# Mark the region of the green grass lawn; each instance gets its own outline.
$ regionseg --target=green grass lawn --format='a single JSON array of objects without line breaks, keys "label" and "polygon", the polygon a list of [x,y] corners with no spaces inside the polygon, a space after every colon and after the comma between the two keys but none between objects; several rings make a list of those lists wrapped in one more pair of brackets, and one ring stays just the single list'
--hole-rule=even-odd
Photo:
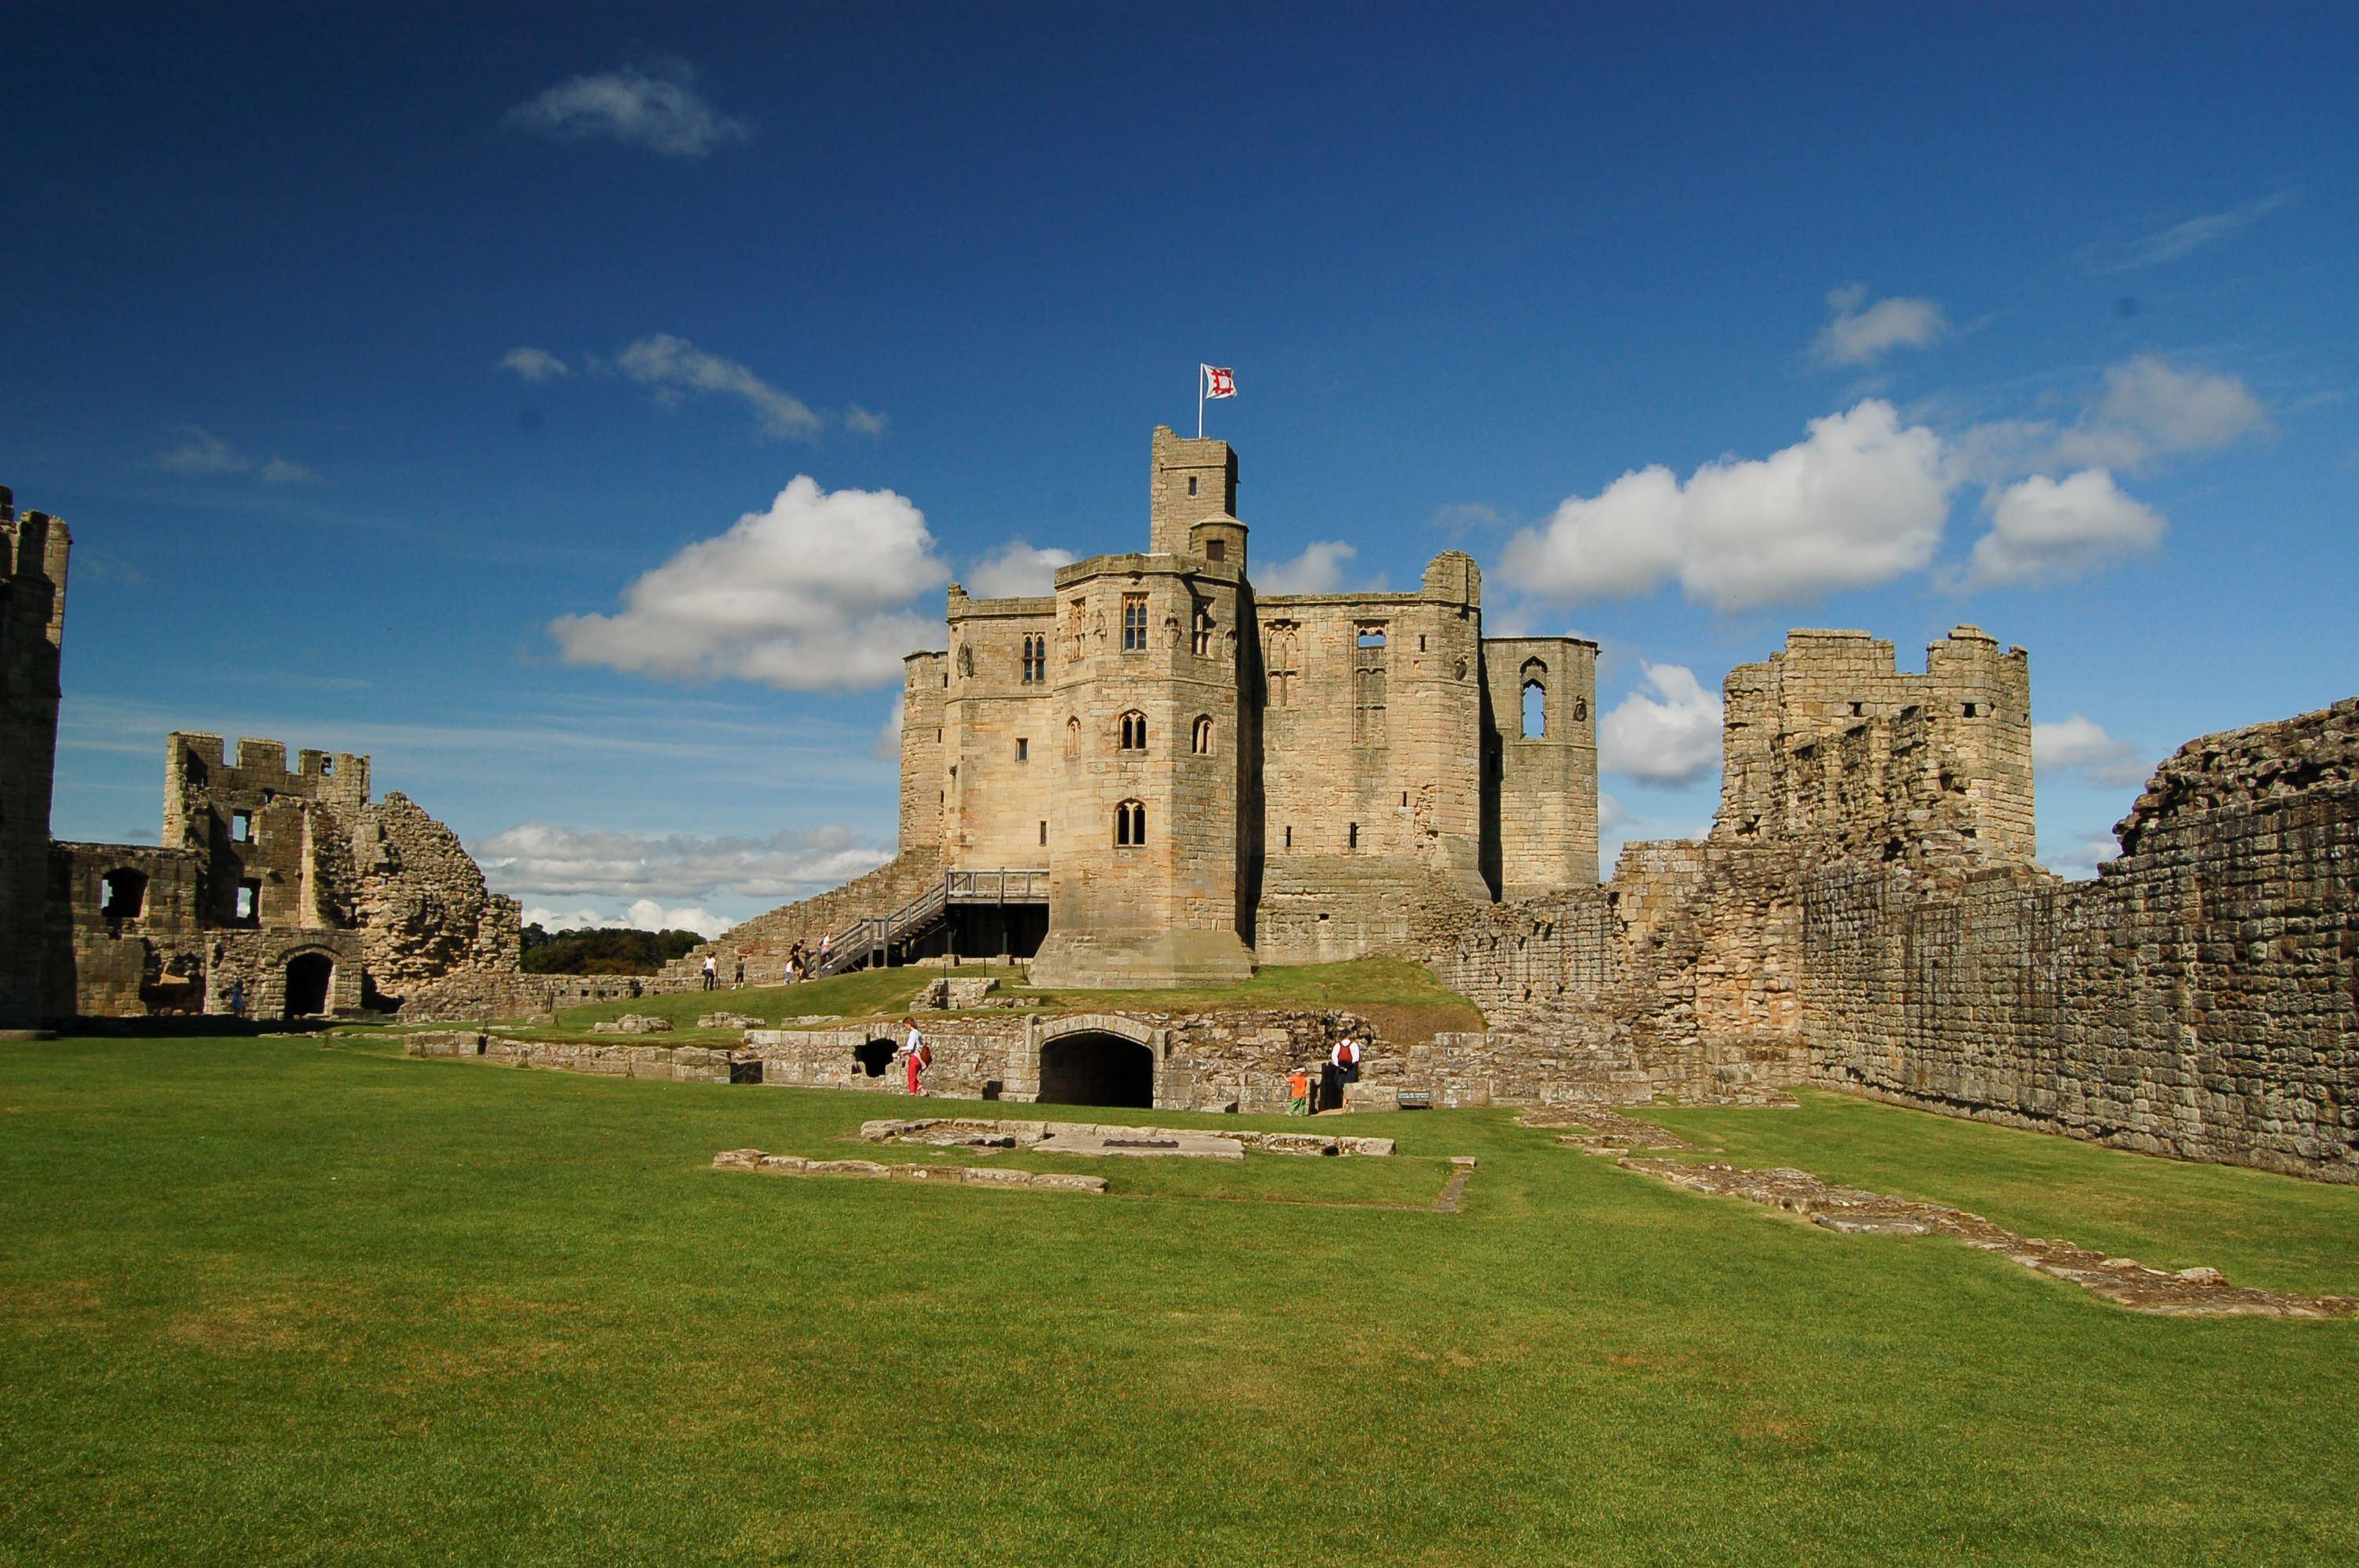
[{"label": "green grass lawn", "polygon": [[[381,1043],[266,1039],[0,1044],[0,1564],[1365,1563],[2349,1563],[2359,1558],[2351,1411],[2359,1400],[2359,1322],[2148,1319],[1941,1238],[1843,1238],[1754,1206],[1681,1192],[1566,1149],[1502,1110],[1353,1117],[1315,1125],[1400,1139],[1396,1161],[1007,1162],[1108,1174],[1109,1197],[712,1172],[723,1147],[875,1156],[837,1141],[892,1097],[598,1078],[401,1057]],[[1795,1110],[1666,1110],[1662,1121],[1745,1163],[1776,1163],[1975,1209],[2013,1227],[2290,1289],[2359,1291],[2359,1190],[2158,1161],[1825,1095]],[[1430,1200],[1453,1153],[1483,1160],[1457,1215],[1348,1206]],[[1236,1126],[1237,1118],[1071,1110],[1072,1118]]]}]

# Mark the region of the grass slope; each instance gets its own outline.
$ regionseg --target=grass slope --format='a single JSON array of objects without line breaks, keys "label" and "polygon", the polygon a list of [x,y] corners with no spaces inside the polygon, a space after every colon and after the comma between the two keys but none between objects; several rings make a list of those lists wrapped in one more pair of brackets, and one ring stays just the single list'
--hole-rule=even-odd
[{"label": "grass slope", "polygon": [[669,1017],[680,1042],[737,1040],[736,1031],[698,1032],[693,1025],[699,1016],[726,1011],[774,1022],[784,1017],[834,1014],[852,1020],[897,1016],[907,1011],[919,989],[939,976],[999,978],[1009,995],[1034,997],[1054,1011],[1172,1011],[1336,1008],[1355,1011],[1374,1021],[1388,1043],[1401,1047],[1429,1040],[1436,1031],[1474,1031],[1483,1028],[1483,1015],[1472,1003],[1441,985],[1428,968],[1400,959],[1378,957],[1327,965],[1264,967],[1245,984],[1221,989],[1136,991],[1035,989],[1020,985],[1022,968],[971,963],[951,970],[913,967],[862,970],[794,986],[672,993],[563,1010],[558,1030],[535,1030],[538,1036],[590,1038],[590,1024],[631,1013]]},{"label": "grass slope", "polygon": [[[1843,1238],[1752,1206],[1687,1195],[1573,1152],[1497,1110],[1350,1119],[1349,1130],[1397,1134],[1402,1160],[1121,1165],[1111,1197],[720,1173],[704,1167],[722,1147],[845,1152],[836,1136],[892,1101],[866,1096],[609,1079],[399,1058],[382,1046],[269,1039],[0,1044],[0,1413],[11,1478],[0,1494],[0,1563],[1945,1563],[2345,1564],[2359,1555],[2348,1416],[2359,1390],[2359,1324],[2147,1319],[1940,1238]],[[1688,1136],[2169,1261],[2212,1261],[2256,1282],[2359,1289],[2359,1192],[2158,1161],[1825,1097],[1801,1109],[1669,1113]],[[1450,1153],[1483,1157],[1461,1215],[1315,1206],[1319,1199],[1429,1200]],[[1174,1125],[1223,1119],[1122,1112]]]}]

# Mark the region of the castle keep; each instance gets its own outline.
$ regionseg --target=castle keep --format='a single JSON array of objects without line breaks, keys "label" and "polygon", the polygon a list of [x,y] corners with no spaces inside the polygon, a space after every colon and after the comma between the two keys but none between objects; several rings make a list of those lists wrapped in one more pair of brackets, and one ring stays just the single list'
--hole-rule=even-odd
[{"label": "castle keep", "polygon": [[946,649],[908,656],[902,736],[900,844],[905,860],[926,869],[1045,869],[1045,930],[1038,930],[1034,974],[1044,985],[1169,986],[1241,981],[1256,962],[1345,957],[1400,944],[1404,904],[1440,889],[1466,901],[1529,897],[1596,881],[1595,644],[1571,638],[1485,638],[1476,564],[1459,551],[1436,557],[1416,592],[1256,596],[1250,580],[1247,527],[1236,518],[1237,464],[1227,443],[1156,430],[1151,449],[1147,549],[1084,559],[1058,570],[1051,596],[980,600],[949,589]]}]

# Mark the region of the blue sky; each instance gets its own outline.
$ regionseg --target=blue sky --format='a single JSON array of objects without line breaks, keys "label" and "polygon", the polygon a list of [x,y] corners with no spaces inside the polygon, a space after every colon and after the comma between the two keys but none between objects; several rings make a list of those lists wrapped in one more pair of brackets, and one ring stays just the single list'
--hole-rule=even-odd
[{"label": "blue sky", "polygon": [[1484,563],[1491,625],[1599,638],[1614,839],[1694,832],[1714,804],[1718,680],[1800,624],[1868,628],[1920,665],[1923,643],[1964,621],[2032,651],[2043,857],[2083,875],[2153,760],[2187,739],[2350,697],[2359,456],[2359,130],[2351,7],[1672,6],[1619,9],[1020,7],[183,8],[26,5],[0,23],[12,86],[0,169],[12,237],[0,256],[0,482],[76,529],[55,828],[60,838],[153,838],[165,731],[190,727],[374,753],[376,777],[453,825],[505,887],[547,915],[719,922],[873,864],[893,842],[893,763],[877,753],[899,651],[938,617],[942,583],[1019,586],[1055,560],[1138,542],[1150,427],[1190,422],[1197,362],[1234,365],[1242,393],[1210,422],[1239,449],[1258,581],[1409,586],[1437,549],[1463,546]]}]

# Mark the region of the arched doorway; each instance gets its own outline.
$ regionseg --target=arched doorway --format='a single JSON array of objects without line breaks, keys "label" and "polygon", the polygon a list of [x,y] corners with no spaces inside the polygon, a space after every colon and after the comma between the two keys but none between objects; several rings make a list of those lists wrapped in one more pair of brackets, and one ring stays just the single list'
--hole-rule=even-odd
[{"label": "arched doorway", "polygon": [[1087,1106],[1152,1108],[1154,1101],[1155,1060],[1152,1049],[1110,1033],[1082,1032],[1049,1041],[1040,1047],[1038,1101],[1046,1103]]},{"label": "arched doorway", "polygon": [[313,952],[298,955],[288,961],[286,971],[284,1016],[290,1019],[327,1013],[335,964],[331,955]]}]

